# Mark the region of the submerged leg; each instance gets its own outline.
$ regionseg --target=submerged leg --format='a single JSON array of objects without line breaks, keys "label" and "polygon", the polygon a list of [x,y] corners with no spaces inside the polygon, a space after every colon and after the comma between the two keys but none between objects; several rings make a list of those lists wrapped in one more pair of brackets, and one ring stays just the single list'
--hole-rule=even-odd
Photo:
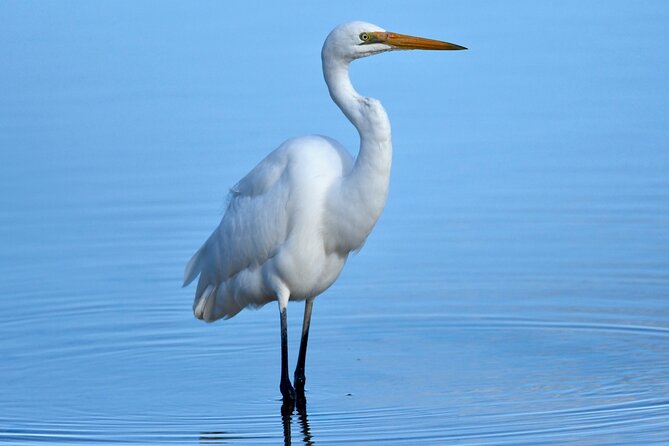
[{"label": "submerged leg", "polygon": [[298,360],[294,375],[295,388],[297,392],[298,396],[304,396],[304,389],[306,380],[305,375],[305,363],[308,339],[309,329],[313,303],[313,299],[310,299],[305,302],[305,307],[302,331]]},{"label": "submerged leg", "polygon": [[281,333],[281,375],[280,388],[284,401],[295,401],[295,391],[290,381],[288,371],[288,346],[287,323],[287,305],[280,305]]}]

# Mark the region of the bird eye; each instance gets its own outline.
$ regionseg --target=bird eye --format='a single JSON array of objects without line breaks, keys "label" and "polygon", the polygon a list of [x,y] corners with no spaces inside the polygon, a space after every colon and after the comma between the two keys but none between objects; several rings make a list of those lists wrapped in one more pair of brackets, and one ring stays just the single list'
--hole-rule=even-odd
[{"label": "bird eye", "polygon": [[366,42],[370,40],[370,37],[368,33],[363,32],[363,33],[360,34],[359,37],[361,41]]}]

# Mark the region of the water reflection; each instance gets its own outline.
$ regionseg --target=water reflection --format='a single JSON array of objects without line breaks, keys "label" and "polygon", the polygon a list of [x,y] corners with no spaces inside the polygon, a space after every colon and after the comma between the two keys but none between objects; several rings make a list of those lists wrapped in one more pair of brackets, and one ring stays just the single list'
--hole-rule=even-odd
[{"label": "water reflection", "polygon": [[281,411],[284,439],[284,445],[292,445],[292,435],[291,428],[294,414],[297,413],[297,420],[300,426],[300,432],[302,436],[302,443],[307,446],[310,446],[314,444],[310,428],[308,419],[306,398],[299,398],[295,403],[291,402],[285,402],[282,404]]},{"label": "water reflection", "polygon": [[[280,413],[284,441],[284,445],[292,445],[293,438],[292,427],[295,420],[299,425],[299,434],[301,437],[301,445],[310,446],[315,444],[312,436],[308,418],[307,407],[305,398],[301,398],[295,402],[283,402],[281,406]],[[200,432],[199,439],[200,444],[224,444],[232,442],[236,440],[244,439],[248,440],[249,436],[237,436],[223,430],[213,430]]]},{"label": "water reflection", "polygon": [[223,431],[212,431],[210,432],[202,432],[199,438],[200,444],[223,444],[230,440],[230,439],[227,433]]}]

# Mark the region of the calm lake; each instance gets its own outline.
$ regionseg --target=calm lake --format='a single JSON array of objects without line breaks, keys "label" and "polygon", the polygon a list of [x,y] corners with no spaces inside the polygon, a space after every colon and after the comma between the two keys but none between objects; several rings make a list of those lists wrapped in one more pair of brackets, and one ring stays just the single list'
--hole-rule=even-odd
[{"label": "calm lake", "polygon": [[[408,2],[315,4],[295,1],[275,5],[177,2],[64,2],[6,2],[0,3],[2,63],[0,89],[0,443],[10,445],[57,444],[453,444],[464,445],[579,444],[667,444],[669,440],[669,76],[669,2],[569,1],[550,6],[530,2]],[[452,41],[470,48],[459,52],[396,52],[355,62],[352,80],[359,92],[382,100],[393,124],[394,154],[390,196],[384,214],[360,254],[352,256],[338,282],[315,301],[307,365],[307,410],[282,411],[279,389],[279,315],[275,304],[208,325],[192,317],[194,287],[180,288],[185,263],[216,226],[224,210],[227,190],[284,139],[301,134],[327,134],[357,152],[357,133],[329,98],[320,70],[320,47],[336,23],[364,19],[393,31]],[[288,306],[291,368],[297,355],[303,304]]]}]

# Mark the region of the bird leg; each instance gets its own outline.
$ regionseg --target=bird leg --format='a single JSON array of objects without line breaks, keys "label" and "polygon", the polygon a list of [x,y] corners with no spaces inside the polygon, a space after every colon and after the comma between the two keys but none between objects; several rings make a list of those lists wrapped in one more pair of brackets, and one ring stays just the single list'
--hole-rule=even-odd
[{"label": "bird leg", "polygon": [[313,302],[313,299],[308,299],[305,303],[305,307],[302,331],[298,360],[294,375],[294,379],[295,387],[298,397],[304,398],[304,389],[306,380],[305,375],[305,363],[308,339]]},{"label": "bird leg", "polygon": [[286,306],[280,306],[281,332],[281,374],[280,389],[283,396],[284,402],[289,401],[295,401],[295,391],[290,381],[288,371],[288,346],[287,323],[287,310]]}]

